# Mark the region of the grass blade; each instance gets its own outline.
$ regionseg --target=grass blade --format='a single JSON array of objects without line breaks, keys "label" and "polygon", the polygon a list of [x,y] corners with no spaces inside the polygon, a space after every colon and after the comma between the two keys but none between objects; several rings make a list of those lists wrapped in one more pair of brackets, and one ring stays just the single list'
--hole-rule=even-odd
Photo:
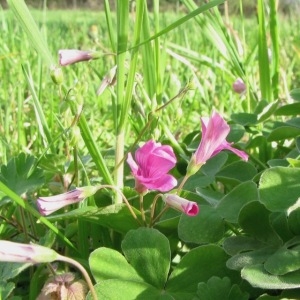
[{"label": "grass blade", "polygon": [[270,75],[270,71],[268,55],[268,50],[266,36],[266,28],[265,15],[264,0],[258,0],[257,4],[258,22],[258,43],[259,49],[258,53],[259,59],[260,86],[262,99],[264,99],[271,103],[272,100],[272,93]]},{"label": "grass blade", "polygon": [[36,50],[43,58],[46,63],[50,67],[55,64],[52,56],[50,52],[46,41],[43,37],[36,24],[30,12],[29,11],[27,6],[23,0],[8,0],[9,7],[11,8],[20,24],[27,34],[33,46]]},{"label": "grass blade", "polygon": [[277,11],[276,2],[279,2],[274,0],[270,0],[269,2],[270,8],[270,33],[272,44],[272,64],[273,68],[272,83],[273,95],[274,99],[278,99],[279,87],[279,73],[280,69],[279,58],[279,39],[278,24]]}]

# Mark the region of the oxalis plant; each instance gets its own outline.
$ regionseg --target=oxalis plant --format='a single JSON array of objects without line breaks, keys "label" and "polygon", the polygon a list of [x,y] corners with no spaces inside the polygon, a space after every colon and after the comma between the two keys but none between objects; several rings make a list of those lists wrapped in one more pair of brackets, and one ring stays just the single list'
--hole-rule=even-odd
[{"label": "oxalis plant", "polygon": [[[116,1],[116,19],[111,12],[109,1],[104,1],[106,21],[110,44],[109,49],[57,49],[57,58],[53,59],[51,52],[24,2],[19,0],[8,0],[9,6],[27,34],[33,46],[46,66],[53,81],[55,99],[60,102],[61,111],[55,122],[60,130],[52,132],[29,68],[25,63],[21,68],[28,84],[43,146],[35,156],[21,153],[1,166],[0,237],[0,294],[3,299],[183,299],[297,299],[300,294],[300,241],[299,200],[300,190],[299,143],[300,125],[298,117],[300,93],[297,88],[290,93],[292,103],[280,102],[279,51],[276,1],[269,0],[268,8],[262,0],[257,0],[259,93],[253,89],[249,73],[253,70],[245,64],[251,59],[242,60],[217,7],[225,1],[215,0],[199,6],[190,0],[182,1],[187,11],[183,17],[160,30],[159,25],[159,1],[153,1],[154,35],[149,28],[150,18],[145,0],[136,1],[133,15],[127,0]],[[160,39],[192,19],[197,23],[202,33],[231,66],[234,77],[232,88],[243,101],[244,111],[234,113],[228,119],[216,109],[204,115],[199,111],[199,129],[179,138],[168,128],[168,120],[173,120],[173,116],[167,113],[170,106],[179,109],[179,104],[200,85],[193,68],[190,73],[194,76],[176,93],[167,99],[163,95],[162,52],[168,53],[190,66],[184,54],[179,55],[165,46]],[[111,95],[111,122],[105,118],[109,130],[113,130],[114,150],[100,149],[97,128],[91,127],[86,117],[85,98],[88,90],[84,82],[67,83],[63,74],[75,64],[95,64],[109,56],[112,64],[100,78],[95,96],[101,97],[105,92]],[[98,47],[96,28],[91,28],[90,35]],[[57,155],[58,147],[63,142],[65,158]],[[270,31],[270,45],[267,44],[267,27]],[[268,56],[270,46],[272,57]],[[129,19],[134,15],[134,23]]]}]

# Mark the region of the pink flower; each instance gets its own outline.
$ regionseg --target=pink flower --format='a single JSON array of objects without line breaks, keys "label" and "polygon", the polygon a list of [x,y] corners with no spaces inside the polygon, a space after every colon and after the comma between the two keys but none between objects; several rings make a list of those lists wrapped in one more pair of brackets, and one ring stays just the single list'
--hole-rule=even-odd
[{"label": "pink flower", "polygon": [[136,163],[133,159],[132,155],[129,152],[128,156],[127,161],[131,169],[132,173],[135,178],[135,187],[138,193],[145,193],[148,189],[153,190],[157,190],[163,192],[169,191],[177,185],[177,180],[172,176],[167,173],[175,166],[176,162],[176,157],[171,147],[167,145],[161,145],[161,143],[157,143],[152,140],[150,140],[135,152],[135,157]]},{"label": "pink flower", "polygon": [[65,193],[53,196],[45,197],[39,197],[37,200],[37,204],[39,211],[42,215],[48,215],[60,209],[61,208],[71,204],[79,202],[92,195],[100,188],[98,187],[94,187],[88,186],[86,187],[80,187]]},{"label": "pink flower", "polygon": [[233,90],[237,93],[240,94],[244,94],[246,91],[246,86],[244,82],[241,78],[238,78],[232,85]]},{"label": "pink flower", "polygon": [[184,213],[189,216],[196,216],[199,212],[199,208],[197,203],[195,202],[190,201],[175,194],[165,194],[164,196],[163,194],[163,199],[167,205]]},{"label": "pink flower", "polygon": [[59,64],[62,66],[66,66],[75,63],[83,61],[88,61],[94,58],[95,58],[92,51],[85,51],[73,49],[61,49],[63,50],[59,50]]},{"label": "pink flower", "polygon": [[244,152],[240,150],[233,148],[230,143],[225,140],[230,131],[230,127],[222,117],[218,113],[214,112],[210,118],[205,117],[201,118],[202,128],[202,137],[201,141],[188,166],[187,170],[189,175],[196,173],[200,168],[208,160],[223,150],[229,150],[239,156],[246,161],[248,160],[248,155]]},{"label": "pink flower", "polygon": [[34,264],[39,263],[46,263],[51,262],[58,259],[59,255],[53,250],[43,246],[31,244],[25,244],[12,242],[10,241],[0,240],[0,261],[7,262],[11,262],[30,263]]}]

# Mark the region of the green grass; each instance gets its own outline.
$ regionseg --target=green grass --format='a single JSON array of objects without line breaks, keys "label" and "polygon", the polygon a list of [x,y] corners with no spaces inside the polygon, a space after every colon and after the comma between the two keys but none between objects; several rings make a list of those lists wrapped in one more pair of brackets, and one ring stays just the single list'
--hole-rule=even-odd
[{"label": "green grass", "polygon": [[[161,44],[163,48],[161,52],[162,86],[162,99],[166,101],[176,95],[195,74],[197,78],[197,85],[195,90],[188,93],[182,101],[176,101],[164,111],[161,117],[167,124],[172,132],[178,132],[184,135],[198,127],[198,114],[207,114],[214,108],[229,115],[234,112],[245,110],[247,99],[241,99],[231,91],[231,85],[237,76],[236,71],[221,49],[216,46],[193,19],[161,37]],[[43,109],[53,134],[60,130],[54,116],[59,116],[62,108],[55,87],[52,83],[46,66],[42,64],[27,37],[9,11],[2,11],[1,16],[2,31],[1,52],[1,74],[8,74],[2,78],[1,98],[2,105],[1,118],[3,136],[1,145],[3,162],[23,148],[30,152],[41,147],[40,136],[33,137],[37,130],[31,100],[28,96],[28,86],[21,69],[21,64],[30,66],[33,81],[39,84],[37,87]],[[98,49],[111,52],[104,12],[72,11],[49,11],[45,13],[33,11],[34,18],[45,35],[52,55],[57,60],[58,49],[68,48],[81,49]],[[64,69],[65,85],[71,87],[76,79],[87,88],[84,97],[84,112],[99,143],[106,148],[112,147],[110,134],[113,130],[110,93],[106,91],[100,98],[95,93],[103,77],[114,64],[114,57],[109,55],[90,63],[74,65]],[[299,50],[296,43],[295,28],[299,27],[298,20],[286,20],[283,16],[280,21],[280,54],[281,66],[280,97],[286,101],[287,89],[298,86],[296,75],[299,71],[297,64],[299,57]],[[239,58],[243,64],[248,82],[259,99],[257,32],[252,28],[257,26],[255,18],[244,20],[244,29],[239,26],[238,17],[232,17],[230,26],[226,28],[240,44],[243,50]],[[99,34],[99,44],[95,44],[88,36],[89,27],[96,24]],[[171,23],[179,16],[164,11],[160,28]],[[138,87],[136,103],[143,103],[146,115],[151,109],[146,103]],[[63,126],[70,124],[71,118],[64,114]],[[26,114],[16,113],[18,105],[25,110]],[[184,119],[178,114],[178,106],[181,106]],[[142,75],[143,67],[140,63],[137,71]],[[174,55],[181,55],[182,61]],[[152,25],[150,32],[154,30]]]},{"label": "green grass", "polygon": [[[151,138],[173,146],[179,162],[177,168],[172,171],[180,180],[184,175],[186,164],[198,141],[201,116],[208,116],[215,109],[233,126],[230,138],[251,155],[249,163],[242,163],[248,180],[256,184],[261,173],[270,166],[280,164],[287,157],[295,159],[290,164],[297,165],[298,119],[289,120],[289,116],[297,115],[297,110],[285,105],[292,102],[289,91],[300,86],[300,48],[298,44],[299,19],[292,16],[277,15],[272,9],[270,19],[263,1],[258,0],[260,17],[242,18],[239,14],[229,16],[229,24],[215,8],[202,14],[191,0],[182,0],[186,8],[179,13],[159,10],[159,1],[154,1],[154,12],[147,12],[141,0],[135,12],[127,12],[127,1],[123,0],[117,15],[110,11],[30,11],[42,35],[29,26],[28,35],[22,26],[11,11],[0,11],[0,104],[0,180],[3,196],[0,205],[0,239],[8,239],[16,235],[20,241],[28,242],[28,232],[32,233],[31,239],[63,251],[71,257],[81,257],[85,266],[90,252],[102,245],[119,250],[122,237],[102,220],[100,210],[95,215],[82,215],[80,210],[74,212],[76,218],[66,215],[40,218],[35,208],[37,196],[61,193],[72,187],[103,183],[124,187],[124,194],[138,210],[137,195],[132,191],[133,183],[128,166],[123,162],[128,151],[133,152],[139,142],[144,142]],[[240,171],[228,168],[234,160],[224,154],[204,167],[204,173],[191,182],[187,192],[204,204],[204,217],[209,218],[210,205],[232,191],[238,184],[236,180]],[[49,76],[52,63],[58,66],[58,49],[77,49],[103,51],[101,59],[76,64],[62,68],[64,79],[62,86],[55,85]],[[100,209],[120,201],[117,194],[102,191],[78,206],[92,206]],[[118,69],[116,85],[109,87],[98,97],[96,92],[103,78],[117,63]],[[232,89],[232,83],[241,76],[248,86],[246,95],[237,95]],[[225,232],[226,236],[243,230],[235,223]],[[150,206],[153,200],[151,192],[145,198],[146,207]],[[162,224],[162,231],[178,226],[171,221],[168,225]],[[120,211],[121,219],[116,219],[118,230],[126,213]],[[92,26],[97,29],[96,39],[89,35]],[[268,48],[274,52],[268,59]],[[9,223],[16,216],[18,223]],[[151,38],[151,42],[136,46]],[[63,213],[73,213],[72,208]],[[284,109],[275,111],[278,105]],[[212,179],[220,171],[220,177]],[[94,243],[90,249],[90,240]]]}]

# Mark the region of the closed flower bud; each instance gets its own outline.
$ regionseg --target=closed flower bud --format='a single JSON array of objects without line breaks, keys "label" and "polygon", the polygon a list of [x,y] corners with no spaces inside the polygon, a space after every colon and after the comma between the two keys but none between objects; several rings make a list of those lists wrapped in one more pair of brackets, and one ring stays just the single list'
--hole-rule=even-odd
[{"label": "closed flower bud", "polygon": [[165,194],[164,196],[163,194],[163,199],[167,205],[184,213],[189,216],[196,216],[199,212],[199,208],[197,203],[192,201],[190,201],[175,194]]},{"label": "closed flower bud", "polygon": [[61,66],[65,66],[79,62],[93,60],[91,59],[96,59],[102,56],[102,54],[97,52],[89,51],[85,51],[73,49],[62,49],[58,51],[59,57],[59,62]]},{"label": "closed flower bud", "polygon": [[244,82],[241,78],[238,78],[232,85],[233,90],[237,93],[240,94],[244,94],[246,91],[246,86]]},{"label": "closed flower bud", "polygon": [[63,74],[62,69],[57,67],[53,67],[50,72],[50,75],[52,79],[55,84],[60,85],[62,84],[64,77],[63,79]]},{"label": "closed flower bud", "polygon": [[58,259],[59,255],[53,250],[43,246],[32,244],[24,244],[12,242],[10,241],[0,240],[0,261],[7,262],[31,263],[33,264],[40,263],[49,263],[54,261]]},{"label": "closed flower bud", "polygon": [[37,200],[37,204],[39,211],[42,215],[48,215],[60,209],[61,208],[71,204],[77,203],[94,194],[95,194],[99,187],[87,186],[85,187],[80,187],[65,193],[53,196],[45,197],[39,197]]}]

